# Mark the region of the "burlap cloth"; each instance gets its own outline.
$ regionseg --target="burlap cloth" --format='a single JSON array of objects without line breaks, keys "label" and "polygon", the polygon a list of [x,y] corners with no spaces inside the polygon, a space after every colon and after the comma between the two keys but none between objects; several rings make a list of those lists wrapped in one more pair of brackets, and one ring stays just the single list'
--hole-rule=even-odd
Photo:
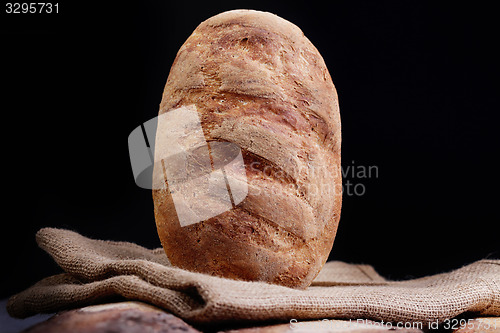
[{"label": "burlap cloth", "polygon": [[236,281],[190,272],[171,266],[162,249],[149,250],[131,243],[95,240],[90,239],[68,230],[46,228],[39,231],[36,236],[39,246],[51,255],[65,273],[46,278],[24,291],[10,298],[7,308],[10,315],[22,318],[38,313],[52,312],[104,302],[120,297],[150,303],[173,313],[186,320],[194,322],[255,321],[276,319],[288,321],[292,319],[359,318],[397,322],[427,322],[452,318],[465,312],[470,312],[474,315],[500,316],[500,260],[481,260],[448,273],[404,281],[389,281],[378,275],[371,266],[349,264],[336,261],[328,262],[311,287],[305,290],[297,290],[265,283]]}]

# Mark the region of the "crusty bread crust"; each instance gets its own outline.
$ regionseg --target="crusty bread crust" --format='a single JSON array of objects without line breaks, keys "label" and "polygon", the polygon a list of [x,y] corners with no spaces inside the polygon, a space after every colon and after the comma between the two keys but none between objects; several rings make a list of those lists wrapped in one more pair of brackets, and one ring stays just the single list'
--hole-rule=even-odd
[{"label": "crusty bread crust", "polygon": [[236,279],[264,281],[297,288],[304,288],[310,285],[326,261],[333,244],[340,216],[341,204],[341,180],[340,163],[341,129],[337,93],[323,59],[318,51],[297,26],[271,13],[248,10],[235,10],[219,14],[201,23],[181,47],[173,64],[165,87],[159,115],[181,106],[195,105],[199,113],[206,141],[226,141],[235,143],[242,148],[248,182],[248,197],[235,208],[203,222],[183,227],[179,223],[169,190],[153,190],[156,224],[163,247],[172,264],[185,269]]}]

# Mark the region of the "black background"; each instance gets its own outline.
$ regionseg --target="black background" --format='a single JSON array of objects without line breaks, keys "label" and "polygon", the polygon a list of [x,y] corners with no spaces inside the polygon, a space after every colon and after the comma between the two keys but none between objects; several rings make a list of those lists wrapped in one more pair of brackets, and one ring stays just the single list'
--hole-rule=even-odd
[{"label": "black background", "polygon": [[342,165],[378,166],[378,178],[350,180],[365,185],[366,193],[362,196],[344,196],[341,222],[330,259],[370,264],[385,277],[403,279],[450,270],[483,258],[499,258],[498,150],[498,20],[493,6],[456,2],[449,4],[419,1],[369,1],[237,2],[145,1],[110,4],[83,2],[59,3],[59,14],[5,14],[3,6],[1,15],[2,145],[4,208],[1,250],[3,268],[0,297],[6,297],[59,270],[49,257],[36,246],[34,235],[39,228],[47,226],[67,228],[95,238],[130,241],[152,248],[160,246],[155,227],[151,192],[135,186],[128,154],[127,139],[130,132],[143,122],[156,116],[164,85],[177,50],[201,21],[224,10],[246,8],[270,11],[298,25],[323,55],[339,94],[343,130]]}]

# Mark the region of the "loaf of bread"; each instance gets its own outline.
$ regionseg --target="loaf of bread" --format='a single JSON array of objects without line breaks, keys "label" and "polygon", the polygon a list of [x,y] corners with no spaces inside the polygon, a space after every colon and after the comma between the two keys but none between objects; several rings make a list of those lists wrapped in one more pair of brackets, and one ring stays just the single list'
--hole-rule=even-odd
[{"label": "loaf of bread", "polygon": [[[341,156],[341,127],[337,93],[324,61],[319,52],[297,26],[271,13],[249,10],[233,10],[216,15],[201,23],[181,47],[171,68],[160,106],[160,117],[182,107],[198,114],[203,136],[208,143],[232,143],[241,149],[245,175],[244,198],[231,208],[201,222],[184,225],[179,221],[179,205],[174,204],[168,178],[161,174],[169,160],[155,164],[154,178],[165,183],[163,188],[153,188],[155,216],[159,236],[166,253],[172,264],[184,269],[228,278],[252,281],[263,281],[295,288],[306,288],[321,270],[332,248],[340,216],[342,190],[340,166]],[[170,144],[160,132],[170,130],[158,125],[155,157]],[[207,205],[207,199],[201,196],[198,205]],[[171,121],[183,121],[180,117],[171,116]]]}]

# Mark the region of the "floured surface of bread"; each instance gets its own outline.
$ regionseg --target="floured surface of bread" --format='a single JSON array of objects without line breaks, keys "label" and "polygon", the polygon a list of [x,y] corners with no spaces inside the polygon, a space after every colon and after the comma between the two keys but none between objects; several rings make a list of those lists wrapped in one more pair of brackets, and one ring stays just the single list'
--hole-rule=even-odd
[{"label": "floured surface of bread", "polygon": [[[308,287],[326,261],[333,244],[340,216],[341,202],[341,182],[340,161],[341,129],[337,93],[323,59],[318,51],[297,26],[271,13],[248,10],[234,10],[217,15],[201,23],[180,49],[170,71],[160,106],[160,115],[179,107],[194,105],[199,115],[206,140],[232,142],[241,148],[245,164],[248,189],[247,197],[233,209],[199,223],[181,227],[169,189],[153,189],[156,223],[162,244],[172,264],[185,269],[236,279],[264,281],[296,288]],[[168,143],[156,142],[157,146]]]}]

